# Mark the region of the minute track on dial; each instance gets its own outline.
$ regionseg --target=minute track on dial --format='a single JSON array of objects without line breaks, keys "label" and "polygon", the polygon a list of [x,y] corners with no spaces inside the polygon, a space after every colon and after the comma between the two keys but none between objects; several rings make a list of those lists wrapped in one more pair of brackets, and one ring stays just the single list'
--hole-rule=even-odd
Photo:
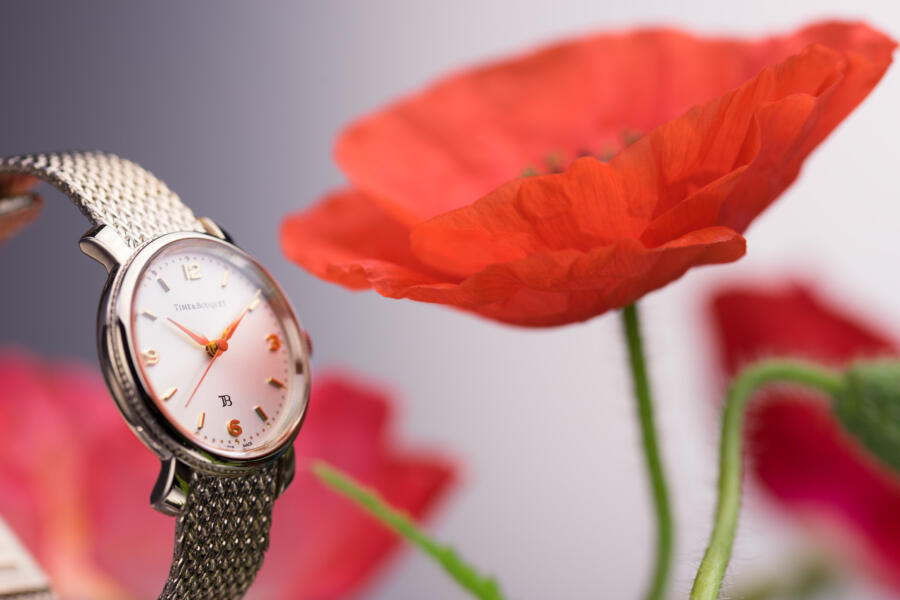
[{"label": "minute track on dial", "polygon": [[[235,265],[225,256],[198,248],[161,257],[145,267],[139,294],[135,299],[133,322],[142,346],[152,345],[161,350],[166,369],[144,369],[144,375],[154,390],[158,406],[184,436],[214,452],[249,452],[269,446],[289,422],[287,401],[292,393],[286,384],[276,394],[261,398],[257,384],[270,375],[285,383],[291,379],[290,368],[296,363],[282,323],[271,302],[274,290],[245,267]],[[238,418],[242,426],[242,436],[222,435],[218,427],[210,427],[211,423],[226,422]],[[176,385],[181,391],[170,401],[163,401],[160,392]],[[171,285],[168,293],[156,284],[162,277]],[[252,409],[257,403],[269,419],[263,420]],[[199,412],[205,412],[205,427],[197,428]],[[227,286],[221,287],[222,274],[228,272]],[[143,316],[146,311],[158,316],[155,321]],[[196,279],[186,277],[185,272],[202,274]],[[185,271],[185,264],[200,266]]]}]

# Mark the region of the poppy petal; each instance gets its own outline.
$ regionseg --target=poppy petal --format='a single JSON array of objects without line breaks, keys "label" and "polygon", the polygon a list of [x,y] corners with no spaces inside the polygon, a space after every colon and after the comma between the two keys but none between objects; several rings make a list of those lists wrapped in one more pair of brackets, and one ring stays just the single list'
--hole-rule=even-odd
[{"label": "poppy petal", "polygon": [[[698,38],[666,29],[580,39],[518,59],[462,74],[351,126],[338,145],[338,158],[356,188],[336,194],[286,221],[281,238],[286,255],[315,274],[354,289],[373,288],[384,296],[447,304],[511,324],[552,326],[587,319],[629,302],[680,277],[691,266],[737,260],[744,252],[743,230],[796,178],[807,155],[871,90],[889,66],[895,42],[863,24],[825,23],[791,35],[755,42]],[[591,156],[574,159],[568,169],[555,174],[516,178],[524,165],[561,143],[570,161],[581,146],[602,143],[612,135],[611,122],[621,129],[635,122],[649,132],[605,162]],[[598,87],[611,72],[620,73],[658,101],[646,105],[643,96]],[[706,102],[676,118],[673,106],[684,111],[688,97]],[[693,82],[704,95],[696,99],[682,83]],[[635,120],[623,121],[623,111],[633,104]],[[679,76],[665,78],[676,58]],[[711,243],[689,241],[711,235],[719,237]]]},{"label": "poppy petal", "polygon": [[[819,131],[818,126],[826,108],[836,107],[830,100],[847,63],[843,55],[823,46],[810,46],[799,54],[760,72],[756,77],[735,90],[653,130],[605,164],[594,158],[581,158],[563,174],[521,179],[505,185],[472,204],[432,219],[414,228],[411,239],[415,254],[422,262],[462,276],[489,264],[552,249],[602,245],[621,237],[639,237],[652,246],[695,228],[722,225],[740,231],[794,180],[807,153],[812,149],[806,138]],[[695,201],[684,212],[672,208],[699,191],[708,207],[700,211]],[[886,63],[872,68],[884,72]],[[697,217],[713,218],[699,223]],[[870,91],[859,90],[860,98]]]},{"label": "poppy petal", "polygon": [[[649,29],[614,35],[599,35],[557,44],[520,58],[492,64],[461,73],[351,125],[338,139],[335,157],[351,182],[401,221],[412,224],[468,204],[514,178],[528,167],[541,167],[552,153],[559,154],[563,165],[585,152],[595,155],[620,148],[623,130],[646,132],[702,103],[742,84],[764,68],[813,44],[823,44],[840,53],[852,53],[864,63],[888,61],[893,42],[865,25],[829,22],[810,26],[792,34],[756,40],[699,37],[670,29]],[[875,82],[851,79],[834,114],[849,112],[845,108],[860,101],[854,90],[870,87]],[[843,117],[834,116],[823,123],[823,130],[831,130]]]},{"label": "poppy petal", "polygon": [[441,277],[431,275],[432,269],[424,266],[413,255],[408,243],[409,229],[382,210],[362,193],[352,189],[332,193],[309,210],[286,218],[281,227],[280,237],[283,253],[318,276],[352,289],[364,289],[372,287],[389,292],[418,284],[439,282]]},{"label": "poppy petal", "polygon": [[681,276],[692,266],[730,262],[740,257],[745,252],[745,239],[739,234],[726,228],[714,227],[690,233],[659,248],[648,248],[636,240],[625,239],[608,246],[584,252],[576,250],[562,250],[536,254],[515,261],[490,265],[457,284],[427,284],[407,288],[401,297],[456,306],[502,322],[527,326],[553,326],[585,320],[611,309],[621,307]]},{"label": "poppy petal", "polygon": [[307,468],[310,459],[320,459],[335,464],[365,484],[374,487],[390,502],[420,519],[428,514],[453,483],[455,469],[446,459],[430,454],[398,448],[391,435],[392,404],[385,393],[346,375],[326,373],[317,378],[304,431],[295,444],[298,460],[296,480],[276,505],[274,514],[271,553],[288,559],[265,564],[249,598],[290,598],[294,600],[327,600],[347,597],[364,586],[390,555],[402,546],[399,538],[346,499],[337,496],[318,481]]}]

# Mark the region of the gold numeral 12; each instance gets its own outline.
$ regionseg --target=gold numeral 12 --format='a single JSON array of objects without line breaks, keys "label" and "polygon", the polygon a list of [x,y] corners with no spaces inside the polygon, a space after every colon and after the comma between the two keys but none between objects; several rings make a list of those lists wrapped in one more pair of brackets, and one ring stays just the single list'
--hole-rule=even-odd
[{"label": "gold numeral 12", "polygon": [[201,278],[200,268],[198,263],[185,263],[183,265],[184,275],[187,280],[196,280]]}]

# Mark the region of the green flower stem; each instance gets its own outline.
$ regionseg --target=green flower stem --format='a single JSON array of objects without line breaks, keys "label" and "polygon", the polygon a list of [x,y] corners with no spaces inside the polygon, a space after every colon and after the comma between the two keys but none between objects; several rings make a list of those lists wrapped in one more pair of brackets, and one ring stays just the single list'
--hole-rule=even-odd
[{"label": "green flower stem", "polygon": [[769,360],[754,364],[741,371],[733,382],[728,392],[724,409],[721,438],[718,497],[713,528],[707,549],[698,571],[690,596],[691,600],[715,600],[718,596],[723,578],[730,558],[739,515],[742,477],[742,449],[744,416],[747,403],[759,388],[775,383],[788,384],[814,389],[832,396],[841,391],[844,385],[842,375],[821,366],[805,362],[785,360]]},{"label": "green flower stem", "polygon": [[312,473],[330,489],[346,497],[368,513],[380,523],[417,547],[425,554],[442,566],[446,573],[473,596],[481,600],[503,600],[503,596],[497,583],[493,578],[484,576],[462,558],[453,548],[439,543],[432,539],[415,524],[410,517],[393,508],[375,491],[357,482],[349,475],[322,461],[315,461],[312,465]]},{"label": "green flower stem", "polygon": [[668,492],[655,429],[652,402],[641,338],[638,312],[636,305],[632,304],[624,308],[622,312],[629,356],[629,361],[636,399],[645,458],[651,485],[657,524],[655,561],[651,584],[646,596],[647,600],[660,600],[664,597],[671,565],[673,540],[673,523]]}]

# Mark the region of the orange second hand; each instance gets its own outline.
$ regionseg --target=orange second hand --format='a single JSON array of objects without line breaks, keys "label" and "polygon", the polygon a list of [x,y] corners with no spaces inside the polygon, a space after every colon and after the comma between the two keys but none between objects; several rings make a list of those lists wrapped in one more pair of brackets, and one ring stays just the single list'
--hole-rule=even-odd
[{"label": "orange second hand", "polygon": [[[230,324],[222,338],[216,342],[222,341],[227,342],[232,336],[238,325],[249,310],[250,306],[256,298],[259,292],[257,292],[251,301],[242,311],[236,319]],[[218,350],[211,360],[185,405],[187,407],[196,393],[217,358],[222,354],[223,350]],[[188,331],[173,320],[169,318],[174,324],[188,333]]]},{"label": "orange second hand", "polygon": [[221,353],[217,353],[210,361],[210,362],[193,391],[186,403],[185,406],[187,408],[190,402],[198,390],[203,381],[214,363]]}]

